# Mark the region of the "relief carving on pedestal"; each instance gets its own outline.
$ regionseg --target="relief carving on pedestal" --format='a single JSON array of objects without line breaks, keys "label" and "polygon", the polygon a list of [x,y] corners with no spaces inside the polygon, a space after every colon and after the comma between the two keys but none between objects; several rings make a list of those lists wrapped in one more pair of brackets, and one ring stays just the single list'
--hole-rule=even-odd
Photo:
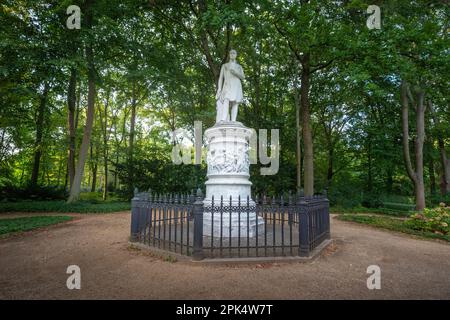
[{"label": "relief carving on pedestal", "polygon": [[208,174],[238,173],[242,173],[249,174],[249,164],[248,152],[241,146],[236,152],[228,151],[224,149],[214,149],[209,150],[207,154]]}]

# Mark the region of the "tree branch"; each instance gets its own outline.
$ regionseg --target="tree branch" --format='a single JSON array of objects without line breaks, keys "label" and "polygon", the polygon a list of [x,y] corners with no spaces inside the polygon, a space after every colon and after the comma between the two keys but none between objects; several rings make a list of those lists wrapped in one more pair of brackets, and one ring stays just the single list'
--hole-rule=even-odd
[{"label": "tree branch", "polygon": [[289,47],[296,57],[298,61],[303,62],[303,55],[298,53],[297,49],[292,45],[288,36],[280,29],[276,23],[275,21],[274,24],[274,25],[277,30],[280,34],[281,35],[285,38],[288,43]]},{"label": "tree branch", "polygon": [[327,67],[332,64],[335,60],[336,59],[331,59],[331,60],[327,62],[313,67],[313,65],[311,70],[310,73],[313,73],[321,69],[323,69]]}]

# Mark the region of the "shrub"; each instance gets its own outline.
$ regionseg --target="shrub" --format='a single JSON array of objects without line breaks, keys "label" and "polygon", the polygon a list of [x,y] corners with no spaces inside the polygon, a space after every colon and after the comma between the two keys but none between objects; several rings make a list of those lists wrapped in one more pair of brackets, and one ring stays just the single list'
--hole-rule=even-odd
[{"label": "shrub", "polygon": [[400,203],[390,202],[383,202],[383,207],[389,209],[397,210],[398,211],[412,211],[415,209],[415,205],[413,204]]},{"label": "shrub", "polygon": [[58,186],[17,186],[9,184],[4,186],[0,187],[0,200],[5,201],[19,201],[28,199],[31,200],[61,200],[66,198],[68,194],[64,187]]},{"label": "shrub", "polygon": [[32,201],[10,202],[0,202],[0,212],[50,212],[95,213],[101,213],[125,211],[129,211],[131,206],[130,202],[119,202],[117,201],[93,203],[89,201],[85,201],[81,200],[74,203],[67,203],[64,201],[57,201],[54,200],[50,201]]},{"label": "shrub", "polygon": [[378,208],[382,206],[383,204],[383,202],[381,200],[379,195],[374,193],[366,193],[368,194],[364,194],[364,196],[361,202],[361,204],[363,207],[370,208]]},{"label": "shrub", "polygon": [[431,207],[438,206],[441,202],[448,204],[450,203],[450,193],[445,194],[447,195],[436,194],[431,194],[426,196],[426,203],[427,207]]},{"label": "shrub", "polygon": [[449,234],[450,230],[450,206],[445,207],[445,203],[440,203],[439,207],[431,209],[424,209],[424,213],[416,213],[410,216],[410,217],[405,223],[409,228],[417,230],[433,232],[433,233],[444,234],[444,235]]},{"label": "shrub", "polygon": [[336,206],[344,208],[351,208],[360,206],[360,202],[361,198],[359,193],[355,191],[348,187],[343,188],[337,187],[332,187],[328,192],[327,196],[330,202],[330,206]]}]

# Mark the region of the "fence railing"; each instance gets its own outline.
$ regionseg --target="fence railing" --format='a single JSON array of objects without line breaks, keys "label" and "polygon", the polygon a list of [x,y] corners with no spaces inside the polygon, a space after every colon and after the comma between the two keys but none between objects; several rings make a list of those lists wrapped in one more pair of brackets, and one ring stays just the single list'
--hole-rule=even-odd
[{"label": "fence railing", "polygon": [[138,242],[157,248],[185,255],[192,256],[196,260],[208,258],[263,257],[290,256],[310,256],[312,251],[330,236],[329,203],[325,196],[303,197],[292,196],[272,198],[263,197],[240,199],[225,198],[205,200],[199,191],[196,196],[190,195],[154,195],[147,193],[137,193],[132,200],[131,231],[131,241]]}]

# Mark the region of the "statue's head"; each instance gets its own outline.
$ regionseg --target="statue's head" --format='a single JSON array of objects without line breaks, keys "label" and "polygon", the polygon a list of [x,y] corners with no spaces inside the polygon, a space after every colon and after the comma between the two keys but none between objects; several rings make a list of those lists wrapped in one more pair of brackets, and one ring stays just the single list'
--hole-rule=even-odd
[{"label": "statue's head", "polygon": [[235,60],[237,56],[237,54],[236,50],[232,49],[233,50],[230,50],[229,54],[230,60]]}]

